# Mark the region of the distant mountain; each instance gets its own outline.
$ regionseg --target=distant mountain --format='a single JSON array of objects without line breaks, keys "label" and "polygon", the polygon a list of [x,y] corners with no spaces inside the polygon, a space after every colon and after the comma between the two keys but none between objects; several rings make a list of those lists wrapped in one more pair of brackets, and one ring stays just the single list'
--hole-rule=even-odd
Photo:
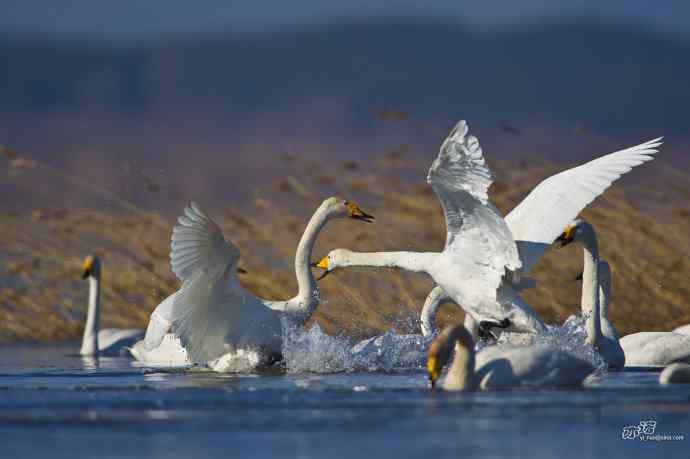
[{"label": "distant mountain", "polygon": [[331,100],[344,114],[343,122],[356,131],[371,125],[371,111],[388,108],[406,111],[445,128],[462,113],[486,123],[520,120],[557,126],[578,123],[609,133],[636,132],[643,137],[661,132],[689,137],[687,114],[690,103],[690,44],[619,24],[573,22],[522,28],[499,34],[472,33],[458,24],[427,20],[396,19],[326,25],[316,28],[271,34],[212,36],[185,41],[110,49],[84,44],[59,45],[13,41],[0,43],[0,60],[5,68],[0,73],[0,113],[22,116],[61,112],[91,112],[154,116],[183,109],[187,113],[213,113],[227,121],[259,118],[266,113],[290,113],[296,109],[306,110],[316,102],[328,107]]}]

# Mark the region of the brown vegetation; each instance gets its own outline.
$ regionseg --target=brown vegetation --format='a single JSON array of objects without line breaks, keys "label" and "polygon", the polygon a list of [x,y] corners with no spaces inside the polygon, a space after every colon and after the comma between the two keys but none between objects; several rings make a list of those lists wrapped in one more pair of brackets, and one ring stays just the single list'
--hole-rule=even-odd
[{"label": "brown vegetation", "polygon": [[[93,252],[104,259],[102,325],[108,327],[145,327],[150,311],[179,285],[169,268],[168,247],[173,217],[128,206],[122,210],[84,209],[38,209],[0,214],[0,341],[77,339],[81,333],[88,285],[78,277],[82,257]],[[292,296],[296,291],[292,262],[297,241],[311,213],[323,198],[336,194],[358,202],[362,208],[376,216],[376,222],[370,225],[353,221],[332,221],[319,238],[314,259],[339,246],[359,250],[437,250],[443,247],[445,228],[442,212],[433,191],[424,182],[426,162],[407,160],[406,147],[395,152],[370,161],[340,163],[328,176],[318,164],[295,157],[285,163],[284,179],[255,193],[253,199],[225,209],[207,209],[243,253],[241,266],[250,272],[240,278],[245,286],[260,296],[276,299]],[[634,196],[645,196],[645,211],[632,205],[629,190],[625,185],[614,186],[582,215],[598,229],[602,255],[610,261],[614,274],[614,295],[611,318],[622,334],[643,330],[665,330],[690,322],[690,223],[688,179],[685,175],[662,190],[636,183]],[[314,319],[329,333],[368,336],[394,328],[401,332],[418,332],[418,312],[433,283],[426,276],[396,271],[354,269],[333,274],[322,281],[322,303]],[[579,284],[573,280],[583,264],[580,247],[549,250],[534,272],[539,286],[524,295],[547,322],[559,322],[579,310]],[[533,166],[500,162],[492,164],[498,181],[492,187],[493,202],[506,213],[544,177],[564,167],[551,164]],[[441,323],[461,319],[462,312],[448,304],[442,308]],[[151,181],[145,185],[152,192],[158,192],[158,185]]]}]

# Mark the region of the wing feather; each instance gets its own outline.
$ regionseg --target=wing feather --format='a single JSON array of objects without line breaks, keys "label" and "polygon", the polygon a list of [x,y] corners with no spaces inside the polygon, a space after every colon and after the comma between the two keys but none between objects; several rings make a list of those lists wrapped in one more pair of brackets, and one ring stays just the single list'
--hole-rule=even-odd
[{"label": "wing feather", "polygon": [[184,209],[184,214],[178,218],[178,224],[173,229],[171,240],[171,267],[176,276],[183,282],[196,272],[200,270],[206,272],[212,277],[219,278],[229,265],[238,259],[239,253],[234,245],[225,240],[221,229],[196,203],[192,202],[190,206]]},{"label": "wing feather", "polygon": [[507,215],[505,219],[517,244],[519,250],[524,272],[528,272],[533,267],[544,252],[586,206],[602,193],[615,181],[634,167],[653,159],[662,143],[662,137],[638,145],[606,155],[574,168],[567,170],[543,180],[524,200]]},{"label": "wing feather", "polygon": [[488,282],[491,287],[498,288],[506,269],[513,270],[520,268],[520,259],[510,231],[497,209],[488,200],[488,189],[494,178],[485,160],[477,137],[469,136],[466,121],[460,121],[443,143],[438,156],[432,164],[427,177],[428,183],[432,186],[440,201],[444,212],[447,228],[446,250],[458,253],[459,262],[468,264],[467,269],[474,271]]}]

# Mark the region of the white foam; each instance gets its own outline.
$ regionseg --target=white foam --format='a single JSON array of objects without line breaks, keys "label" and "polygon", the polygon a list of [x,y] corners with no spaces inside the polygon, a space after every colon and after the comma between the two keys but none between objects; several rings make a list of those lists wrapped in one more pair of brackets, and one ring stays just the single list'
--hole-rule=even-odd
[{"label": "white foam", "polygon": [[293,373],[311,372],[316,373],[330,373],[356,371],[389,371],[420,368],[424,365],[426,353],[431,339],[420,335],[398,335],[392,332],[370,338],[355,344],[349,338],[329,336],[316,325],[309,330],[303,330],[292,327],[286,327],[283,343],[283,357],[288,372]]}]

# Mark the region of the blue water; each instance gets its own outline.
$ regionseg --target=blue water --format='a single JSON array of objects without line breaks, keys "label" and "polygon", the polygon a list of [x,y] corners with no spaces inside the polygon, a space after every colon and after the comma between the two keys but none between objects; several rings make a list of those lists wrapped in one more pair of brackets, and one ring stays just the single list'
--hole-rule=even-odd
[{"label": "blue water", "polygon": [[[607,373],[590,380],[582,390],[522,390],[457,394],[429,390],[422,370],[359,373],[228,375],[199,370],[167,371],[134,366],[127,358],[100,359],[98,363],[72,355],[77,344],[40,346],[12,345],[0,349],[0,457],[104,458],[115,457],[193,458],[202,457],[244,458],[291,457],[307,458],[382,457],[468,458],[479,457],[569,458],[606,457],[690,457],[690,386],[658,386],[656,372],[629,372]],[[657,420],[656,433],[685,435],[683,441],[649,442],[622,439],[622,428],[647,420]]]}]

